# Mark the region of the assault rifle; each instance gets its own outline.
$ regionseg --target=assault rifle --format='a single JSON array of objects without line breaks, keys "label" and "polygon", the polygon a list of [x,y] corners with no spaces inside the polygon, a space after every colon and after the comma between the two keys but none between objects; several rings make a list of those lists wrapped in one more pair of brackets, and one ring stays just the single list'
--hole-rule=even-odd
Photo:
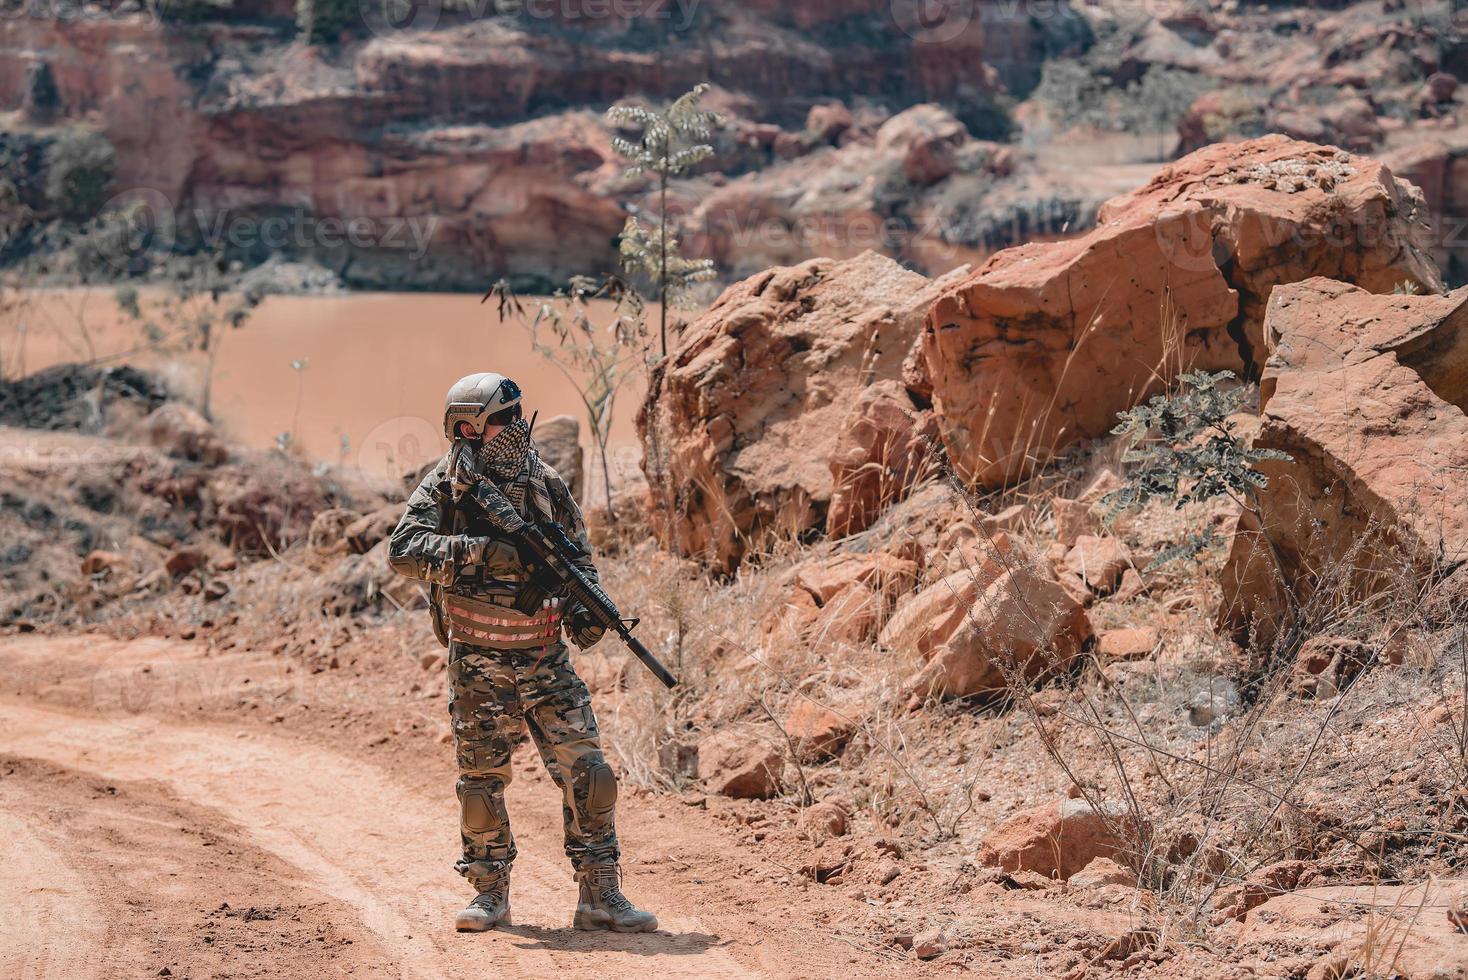
[{"label": "assault rifle", "polygon": [[623,617],[607,594],[574,563],[587,553],[569,538],[564,528],[557,522],[531,523],[521,518],[508,499],[487,479],[480,477],[464,482],[454,481],[454,491],[459,503],[469,501],[495,529],[517,548],[530,580],[516,608],[527,615],[536,612],[549,595],[564,595],[581,605],[599,626],[616,634],[657,679],[670,689],[677,684],[677,678],[631,633],[641,619]]}]

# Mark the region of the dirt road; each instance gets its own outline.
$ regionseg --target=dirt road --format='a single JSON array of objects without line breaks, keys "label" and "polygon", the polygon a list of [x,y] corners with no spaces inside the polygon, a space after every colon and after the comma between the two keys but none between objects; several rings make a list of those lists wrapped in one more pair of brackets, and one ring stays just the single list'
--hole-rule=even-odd
[{"label": "dirt road", "polygon": [[[729,840],[654,803],[624,807],[621,821],[645,860],[630,873],[629,892],[660,914],[661,931],[637,936],[580,933],[567,928],[575,891],[559,851],[559,797],[525,760],[510,799],[521,851],[514,873],[515,928],[480,936],[453,933],[450,915],[465,898],[465,886],[449,868],[458,836],[450,773],[441,781],[416,781],[301,732],[257,722],[193,721],[181,679],[205,662],[196,647],[160,641],[16,638],[0,641],[0,668],[8,680],[0,710],[0,977],[233,976],[392,976],[436,978],[486,973],[531,977],[583,974],[721,977],[871,974],[883,965],[788,912],[761,913],[762,885],[732,877],[673,875],[677,856],[705,851],[731,861]],[[173,697],[126,700],[128,678],[166,676]],[[231,677],[250,664],[244,655],[223,668]],[[441,757],[422,767],[442,770]]]}]

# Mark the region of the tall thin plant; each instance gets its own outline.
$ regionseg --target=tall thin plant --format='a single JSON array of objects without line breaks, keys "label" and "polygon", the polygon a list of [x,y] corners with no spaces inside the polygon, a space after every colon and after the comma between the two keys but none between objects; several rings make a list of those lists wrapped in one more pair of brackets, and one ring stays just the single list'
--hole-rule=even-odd
[{"label": "tall thin plant", "polygon": [[[544,299],[525,300],[515,295],[505,280],[497,281],[482,301],[496,300],[499,322],[516,321],[530,334],[532,350],[554,365],[571,384],[582,404],[583,414],[597,449],[603,483],[608,524],[615,523],[607,449],[617,395],[640,359],[640,352],[645,346],[644,305],[640,296],[615,276],[600,281],[578,275],[565,288]],[[592,322],[589,303],[600,298],[613,302],[613,320],[604,328]]]},{"label": "tall thin plant", "polygon": [[620,129],[641,130],[637,140],[613,136],[613,148],[630,161],[624,173],[630,178],[652,173],[657,185],[659,209],[655,219],[645,226],[635,213],[627,217],[619,247],[622,270],[629,278],[645,277],[652,281],[659,306],[659,357],[666,357],[668,349],[668,308],[684,300],[694,285],[715,278],[713,261],[683,257],[668,209],[668,191],[671,180],[687,174],[693,167],[712,156],[714,149],[707,141],[721,121],[719,114],[699,106],[710,85],[701,82],[660,112],[641,106],[616,106],[607,111],[608,120]]}]

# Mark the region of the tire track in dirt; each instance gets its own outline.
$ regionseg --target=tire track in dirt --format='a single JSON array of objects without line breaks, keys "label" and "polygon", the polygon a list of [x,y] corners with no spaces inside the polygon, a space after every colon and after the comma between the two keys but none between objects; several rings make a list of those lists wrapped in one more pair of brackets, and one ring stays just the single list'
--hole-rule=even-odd
[{"label": "tire track in dirt", "polygon": [[157,975],[165,967],[176,977],[310,975],[326,980],[368,972],[378,976],[395,968],[392,957],[335,902],[310,887],[294,869],[256,847],[219,812],[177,800],[158,784],[113,780],[26,758],[0,755],[0,832],[5,833],[4,866],[0,881],[0,976],[28,978],[104,978]]},{"label": "tire track in dirt", "polygon": [[691,918],[668,917],[661,933],[635,936],[579,933],[567,928],[575,893],[567,871],[557,862],[523,848],[513,876],[517,927],[476,937],[453,933],[450,915],[465,899],[464,889],[443,867],[456,844],[457,812],[450,793],[431,801],[409,793],[369,765],[341,755],[262,734],[237,737],[213,727],[179,725],[145,717],[93,716],[16,701],[0,702],[0,723],[7,753],[75,768],[112,780],[157,780],[173,795],[193,806],[216,811],[255,845],[296,869],[306,883],[343,904],[384,948],[397,952],[401,976],[439,978],[493,970],[510,976],[551,977],[591,969],[604,976],[750,976]]},{"label": "tire track in dirt", "polygon": [[[10,780],[0,780],[0,910],[0,975],[21,980],[40,980],[47,977],[90,978],[104,975],[95,968],[95,951],[107,932],[98,919],[81,911],[95,904],[81,877],[67,866],[59,851],[47,842],[43,822],[13,811],[12,807],[21,801],[11,799]],[[67,937],[65,942],[37,943],[37,937]]]}]

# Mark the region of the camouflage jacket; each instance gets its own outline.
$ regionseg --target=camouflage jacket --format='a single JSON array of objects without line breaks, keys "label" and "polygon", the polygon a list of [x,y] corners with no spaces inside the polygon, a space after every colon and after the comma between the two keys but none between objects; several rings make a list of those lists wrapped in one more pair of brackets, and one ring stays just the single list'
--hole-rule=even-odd
[{"label": "camouflage jacket", "polygon": [[[501,538],[488,523],[474,518],[471,505],[454,509],[447,474],[450,455],[446,454],[426,475],[409,498],[405,513],[389,539],[388,562],[400,574],[444,587],[456,594],[475,596],[514,596],[526,581],[512,548],[503,548],[499,557],[476,566],[467,563],[464,549],[468,537]],[[599,576],[592,561],[582,513],[562,479],[549,465],[545,465],[545,481],[555,519],[587,555],[575,564],[595,582]],[[451,510],[455,513],[452,528],[444,516]]]}]

